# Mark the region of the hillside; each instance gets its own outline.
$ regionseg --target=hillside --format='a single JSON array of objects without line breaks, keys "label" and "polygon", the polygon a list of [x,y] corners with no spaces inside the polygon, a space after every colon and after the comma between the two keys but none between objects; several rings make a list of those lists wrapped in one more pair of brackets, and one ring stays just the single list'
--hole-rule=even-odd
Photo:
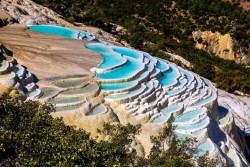
[{"label": "hillside", "polygon": [[[75,9],[82,5],[87,7],[86,11],[89,20],[82,20],[82,22],[89,24],[93,22],[111,33],[96,28],[87,26],[78,23],[70,24],[53,11],[28,0],[11,1],[1,1],[4,13],[1,17],[4,28],[0,28],[0,42],[4,45],[1,57],[1,69],[5,69],[7,57],[15,58],[17,63],[8,62],[8,69],[1,73],[0,81],[7,80],[10,72],[16,81],[29,74],[33,73],[32,82],[33,88],[39,88],[41,94],[32,98],[41,102],[52,103],[56,108],[51,114],[54,118],[62,117],[65,124],[72,125],[90,132],[91,137],[99,141],[108,137],[96,130],[102,128],[105,121],[117,125],[125,125],[129,123],[135,125],[141,124],[141,133],[133,136],[133,142],[125,147],[135,151],[140,156],[148,156],[152,147],[151,135],[157,137],[164,128],[172,124],[177,127],[174,131],[178,139],[189,138],[198,140],[194,143],[196,156],[201,156],[208,152],[209,157],[216,158],[218,166],[249,166],[245,153],[247,146],[244,134],[249,134],[249,106],[247,97],[238,97],[219,90],[208,80],[204,76],[217,82],[218,86],[229,91],[239,90],[249,92],[248,78],[249,72],[244,66],[211,55],[204,51],[196,49],[192,35],[173,31],[177,29],[170,26],[162,32],[164,25],[159,22],[155,23],[153,17],[159,19],[164,9],[187,14],[183,18],[191,15],[183,9],[176,10],[175,4],[163,2],[171,6],[162,8],[162,4],[147,2],[155,7],[159,7],[159,11],[153,11],[150,6],[145,12],[150,11],[152,13],[134,13],[146,7],[136,3],[136,9],[125,8],[135,4],[131,1],[127,4],[110,3],[95,1],[100,8],[89,6],[92,2],[81,1],[71,8],[72,2],[61,2],[70,7],[66,9],[59,5],[61,9],[65,9],[65,15],[69,14],[75,17],[66,17],[71,21],[76,20],[81,21],[83,17],[76,17],[80,12]],[[179,66],[168,60],[172,56],[181,61],[180,55],[186,59],[185,64],[189,69]],[[11,94],[18,89],[14,85],[10,85],[8,89],[2,91]],[[120,14],[109,8],[110,4],[123,12]],[[27,87],[30,83],[20,82],[20,86]],[[14,53],[6,56],[5,50]],[[188,70],[198,71],[202,76]],[[129,47],[126,42],[137,48]],[[111,23],[112,18],[117,24]],[[94,35],[87,31],[94,31]],[[124,13],[129,13],[126,18]],[[91,17],[96,14],[96,19]],[[175,61],[181,65],[182,62]],[[29,25],[30,23],[39,25]]]},{"label": "hillside", "polygon": [[250,2],[247,0],[221,0],[225,2],[230,2],[231,4],[235,4],[240,5],[243,9],[247,11],[250,10]]},{"label": "hillside", "polygon": [[[98,27],[115,35],[121,41],[126,41],[132,46],[138,49],[142,49],[161,58],[168,59],[169,55],[162,54],[161,50],[174,52],[192,63],[191,70],[217,83],[219,87],[231,92],[238,90],[246,93],[250,93],[249,84],[249,80],[250,70],[241,65],[237,65],[236,63],[218,58],[215,54],[227,59],[247,64],[249,63],[249,52],[250,34],[249,30],[250,24],[250,16],[249,12],[243,12],[241,8],[222,2],[218,0],[208,1],[201,0],[197,1],[175,1],[173,4],[172,1],[124,1],[120,2],[111,0],[105,1],[81,1],[76,4],[73,0],[68,2],[61,1],[55,4],[51,1],[37,1],[40,3],[54,10],[65,17],[69,21],[73,22],[75,21]],[[231,40],[225,47],[212,44],[217,43],[219,39],[215,39],[211,41],[206,41],[207,37],[203,40],[198,38],[196,43],[193,38],[193,34],[197,31],[215,33],[228,36]],[[204,43],[204,47],[199,47],[209,52],[196,49],[195,46],[197,42]],[[232,77],[228,77],[226,82],[223,76],[228,76],[227,73],[238,73]],[[232,50],[230,57],[223,54],[228,50]],[[237,75],[237,82],[234,80]],[[73,7],[71,4],[75,4]],[[219,49],[214,47],[220,47]]]}]

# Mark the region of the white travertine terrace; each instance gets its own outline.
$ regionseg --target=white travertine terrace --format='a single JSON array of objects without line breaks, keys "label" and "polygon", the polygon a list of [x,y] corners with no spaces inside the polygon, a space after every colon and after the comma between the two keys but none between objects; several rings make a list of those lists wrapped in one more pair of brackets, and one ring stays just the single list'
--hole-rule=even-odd
[{"label": "white travertine terrace", "polygon": [[[158,134],[161,129],[171,123],[177,126],[175,132],[179,138],[190,137],[196,137],[198,140],[196,144],[198,149],[197,154],[201,155],[208,151],[210,156],[218,159],[218,166],[222,166],[222,162],[230,166],[249,166],[243,154],[245,148],[241,141],[239,134],[235,125],[234,118],[237,108],[229,102],[230,98],[219,101],[220,103],[233,110],[232,114],[229,112],[222,116],[218,109],[217,94],[217,89],[207,80],[168,61],[156,58],[147,53],[129,48],[115,46],[102,41],[102,43],[93,43],[93,41],[88,45],[100,45],[105,50],[98,53],[111,52],[116,56],[123,60],[118,63],[114,62],[110,65],[101,68],[101,65],[111,61],[104,61],[90,71],[97,73],[95,78],[85,75],[66,75],[58,77],[46,78],[38,82],[40,90],[33,81],[31,73],[21,65],[15,64],[14,57],[4,56],[0,68],[0,84],[14,89],[32,99],[40,96],[39,100],[52,103],[56,106],[56,111],[51,114],[55,117],[64,117],[65,124],[75,125],[92,133],[102,126],[103,122],[142,124],[142,134],[137,136],[137,140],[144,148],[145,153],[147,154],[151,145],[150,144],[149,136]],[[72,26],[50,10],[36,4],[28,0],[22,0],[19,4],[13,3],[12,5],[4,0],[1,3],[1,9],[8,13],[20,23],[25,24],[52,24]],[[94,36],[90,34],[88,40],[97,40]],[[240,119],[236,119],[237,125],[242,126]],[[86,38],[82,33],[79,39]],[[24,10],[27,14],[20,12]],[[108,73],[112,74],[110,77]]]}]

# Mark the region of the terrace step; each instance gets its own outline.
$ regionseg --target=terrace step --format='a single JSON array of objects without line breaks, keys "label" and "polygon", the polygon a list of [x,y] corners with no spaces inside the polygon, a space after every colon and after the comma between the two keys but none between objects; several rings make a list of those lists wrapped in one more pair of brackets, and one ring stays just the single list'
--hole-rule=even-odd
[{"label": "terrace step", "polygon": [[136,59],[131,57],[125,56],[124,57],[128,60],[127,63],[123,66],[118,68],[111,71],[102,73],[98,73],[96,76],[99,82],[111,83],[114,82],[123,82],[133,80],[133,78],[134,78],[143,72],[144,72],[145,66],[145,65],[141,63]]},{"label": "terrace step", "polygon": [[31,99],[31,100],[39,98],[42,94],[42,93],[41,89],[38,88],[28,93],[27,98],[27,99]]},{"label": "terrace step", "polygon": [[122,55],[128,56],[138,60],[142,63],[144,58],[144,55],[139,51],[124,47],[121,47],[113,46],[111,47],[113,51],[118,53]]},{"label": "terrace step", "polygon": [[178,81],[177,81],[179,77],[180,79],[181,75],[178,69],[173,65],[169,65],[170,67],[170,68],[167,72],[163,73],[159,80],[161,84],[164,88],[167,88],[172,86],[177,85]]},{"label": "terrace step", "polygon": [[205,141],[198,146],[195,152],[197,154],[200,156],[201,156],[207,153],[207,152],[210,153],[214,152],[216,147],[214,143],[212,142],[210,138],[207,138]]},{"label": "terrace step", "polygon": [[97,116],[105,113],[109,111],[108,110],[107,108],[104,104],[100,104],[98,105],[93,108],[87,113],[86,112],[86,116],[90,116],[88,117],[93,116]]},{"label": "terrace step", "polygon": [[169,122],[170,118],[171,120],[171,115],[166,116],[162,114],[161,114],[150,122],[153,122],[151,123],[159,124],[163,124]]},{"label": "terrace step", "polygon": [[188,124],[193,123],[202,117],[204,117],[204,113],[206,116],[207,109],[205,108],[201,108],[199,109],[195,109],[187,111],[186,111],[177,117],[175,119],[173,123],[174,124],[178,125],[179,124]]},{"label": "terrace step", "polygon": [[169,66],[166,62],[160,60],[159,59],[156,67],[160,70],[160,71],[164,73],[165,72],[168,70],[169,70],[170,67]]},{"label": "terrace step", "polygon": [[61,97],[69,97],[67,98],[74,97],[92,97],[96,96],[99,90],[99,86],[96,84],[90,84],[84,83],[88,85],[83,87],[77,88],[79,87],[75,88],[69,89],[65,91],[64,91],[61,93],[60,94]]},{"label": "terrace step", "polygon": [[75,105],[65,106],[56,107],[56,112],[69,112],[78,111],[82,111],[86,112],[90,110],[91,106],[89,102],[86,101],[86,102]]},{"label": "terrace step", "polygon": [[18,65],[15,66],[15,72],[20,79],[24,78],[25,72],[26,74],[26,69],[22,66],[18,64]]},{"label": "terrace step", "polygon": [[55,80],[55,81],[51,83],[55,86],[62,89],[68,89],[79,88],[83,87],[87,85],[87,79],[85,78],[71,78],[67,79]]},{"label": "terrace step", "polygon": [[161,75],[161,71],[160,70],[156,68],[153,73],[154,74],[150,75],[150,79],[157,78]]},{"label": "terrace step", "polygon": [[10,67],[10,63],[8,61],[4,60],[3,60],[0,67],[0,74],[6,74],[8,71]]},{"label": "terrace step", "polygon": [[100,85],[100,89],[105,92],[112,93],[119,93],[128,91],[132,89],[133,89],[139,85],[137,84],[139,84],[137,80],[133,81],[126,82],[116,83],[101,83]]},{"label": "terrace step", "polygon": [[61,97],[57,97],[53,99],[50,102],[55,105],[57,106],[55,107],[60,107],[71,106],[81,104],[85,102],[86,102],[86,98],[84,97],[73,97],[69,98]]},{"label": "terrace step", "polygon": [[155,65],[157,65],[158,61],[155,57],[152,56],[148,53],[141,51],[140,51],[144,56],[150,60],[150,62],[154,64]]},{"label": "terrace step", "polygon": [[174,117],[176,117],[182,113],[183,111],[183,104],[179,103],[178,104],[174,104],[166,107],[160,110],[162,114],[166,116],[171,115]]},{"label": "terrace step", "polygon": [[197,133],[199,131],[208,127],[210,123],[210,119],[209,117],[205,117],[199,120],[194,123],[190,124],[181,124],[177,125],[177,126],[175,130],[180,133],[185,133],[183,134],[187,133],[190,134]]},{"label": "terrace step", "polygon": [[137,98],[137,96],[141,95],[147,88],[146,87],[143,83],[142,85],[137,88],[137,89],[130,91],[126,93],[120,94],[112,94],[105,97],[105,101],[106,100],[109,102],[113,102],[126,103],[131,101]]},{"label": "terrace step", "polygon": [[192,106],[196,107],[203,106],[216,100],[217,98],[217,93],[216,93],[212,91],[209,95],[203,98],[197,102],[192,105]]},{"label": "terrace step", "polygon": [[42,91],[42,93],[40,97],[38,98],[45,101],[46,101],[53,98],[54,97],[58,95],[61,91],[61,90],[55,87],[40,87]]},{"label": "terrace step", "polygon": [[29,83],[33,82],[33,77],[31,73],[31,72],[26,70],[24,77],[24,83],[28,84]]},{"label": "terrace step", "polygon": [[29,91],[27,92],[30,92],[36,89],[37,87],[37,85],[33,82],[28,84],[24,87]]}]

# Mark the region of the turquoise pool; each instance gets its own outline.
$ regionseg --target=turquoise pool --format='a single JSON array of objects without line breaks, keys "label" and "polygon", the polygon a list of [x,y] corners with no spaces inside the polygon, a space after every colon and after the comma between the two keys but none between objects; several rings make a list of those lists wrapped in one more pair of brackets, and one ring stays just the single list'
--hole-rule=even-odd
[{"label": "turquoise pool", "polygon": [[86,49],[87,48],[94,51],[99,52],[113,52],[113,50],[111,48],[104,44],[95,43],[93,44],[94,43],[86,45]]},{"label": "turquoise pool", "polygon": [[116,67],[125,64],[127,60],[118,53],[114,52],[113,51],[109,46],[102,44],[90,44],[85,46],[87,47],[87,48],[97,52],[100,52],[103,57],[103,61],[102,62],[98,67],[98,68],[103,69],[107,69]]},{"label": "turquoise pool", "polygon": [[159,60],[156,67],[162,72],[164,72],[168,70],[169,69],[169,65],[168,67],[167,63],[164,62]]},{"label": "turquoise pool", "polygon": [[87,116],[90,116],[99,115],[104,113],[107,112],[107,109],[105,105],[101,104],[95,107],[89,112],[85,115]]},{"label": "turquoise pool", "polygon": [[212,151],[210,150],[213,149],[214,146],[213,145],[210,139],[207,139],[207,140],[199,145],[195,152],[197,154],[201,156],[202,155],[203,155],[210,152],[208,151]]},{"label": "turquoise pool", "polygon": [[103,84],[105,83],[101,84],[100,83],[100,88],[105,91],[109,91],[120,90],[132,88],[136,86],[137,84],[137,82],[135,81],[132,81],[128,82],[115,83],[111,83]]},{"label": "turquoise pool", "polygon": [[179,74],[179,73],[176,68],[174,68],[170,67],[170,68],[167,72],[163,73],[163,74],[160,79],[160,81],[159,79],[161,85],[163,86],[167,86],[171,85],[175,83],[177,78],[178,78]]},{"label": "turquoise pool", "polygon": [[167,117],[163,115],[160,116],[153,120],[153,123],[158,123],[158,124],[166,122],[169,120],[169,117]]},{"label": "turquoise pool", "polygon": [[204,109],[196,109],[196,110],[185,112],[187,113],[184,113],[178,117],[176,119],[175,117],[175,122],[179,123],[182,122],[186,122],[190,121],[195,118],[202,114],[203,113],[207,111]]},{"label": "turquoise pool", "polygon": [[120,55],[114,52],[112,53],[102,53],[103,59],[102,63],[98,66],[98,68],[105,69],[111,68],[122,65],[126,63],[126,59],[124,58]]},{"label": "turquoise pool", "polygon": [[123,55],[129,56],[140,60],[141,59],[143,59],[143,55],[138,51],[131,49],[123,47],[112,47],[113,51],[114,51]]},{"label": "turquoise pool", "polygon": [[208,124],[209,124],[209,117],[206,117],[206,118],[199,121],[193,124],[188,124],[178,125],[176,128],[176,130],[186,131],[190,131],[198,129],[202,129],[203,128]]},{"label": "turquoise pool", "polygon": [[100,73],[96,75],[98,79],[103,80],[107,80],[124,79],[131,77],[138,73],[143,67],[142,64],[135,59],[130,57],[126,57],[127,59],[127,63],[123,66],[114,70],[108,72],[102,73]]},{"label": "turquoise pool", "polygon": [[77,39],[78,31],[68,28],[59,26],[49,25],[31,25],[27,27],[33,31],[34,31],[42,33],[55,35],[62,36],[68,38],[72,38]]}]

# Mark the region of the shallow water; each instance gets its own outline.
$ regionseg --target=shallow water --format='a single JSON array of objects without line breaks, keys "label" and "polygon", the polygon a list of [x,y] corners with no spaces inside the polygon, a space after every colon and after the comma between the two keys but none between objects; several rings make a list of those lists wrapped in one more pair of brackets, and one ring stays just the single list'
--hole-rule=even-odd
[{"label": "shallow water", "polygon": [[174,119],[176,120],[173,122],[186,122],[192,120],[192,119],[197,117],[199,115],[205,112],[205,110],[203,109],[196,109],[196,110],[185,112],[187,113],[184,113],[178,117]]},{"label": "shallow water", "polygon": [[105,83],[101,84],[100,83],[100,88],[105,91],[120,90],[127,89],[133,87],[137,85],[137,82],[135,81],[131,81],[129,82],[114,83],[110,83],[104,84]]},{"label": "shallow water", "polygon": [[133,76],[139,72],[142,67],[142,64],[135,59],[134,58],[126,57],[127,58],[127,62],[124,66],[120,67],[108,72],[102,73],[100,73],[96,75],[98,79],[110,80],[117,79],[125,79]]},{"label": "shallow water", "polygon": [[72,38],[76,39],[77,37],[78,31],[68,28],[59,26],[49,25],[32,25],[28,26],[29,28],[30,29],[37,32],[48,34],[57,35],[62,36],[68,38]]},{"label": "shallow water", "polygon": [[102,114],[108,111],[107,110],[107,109],[105,105],[101,104],[95,107],[89,112],[85,115],[88,116],[92,116]]}]

